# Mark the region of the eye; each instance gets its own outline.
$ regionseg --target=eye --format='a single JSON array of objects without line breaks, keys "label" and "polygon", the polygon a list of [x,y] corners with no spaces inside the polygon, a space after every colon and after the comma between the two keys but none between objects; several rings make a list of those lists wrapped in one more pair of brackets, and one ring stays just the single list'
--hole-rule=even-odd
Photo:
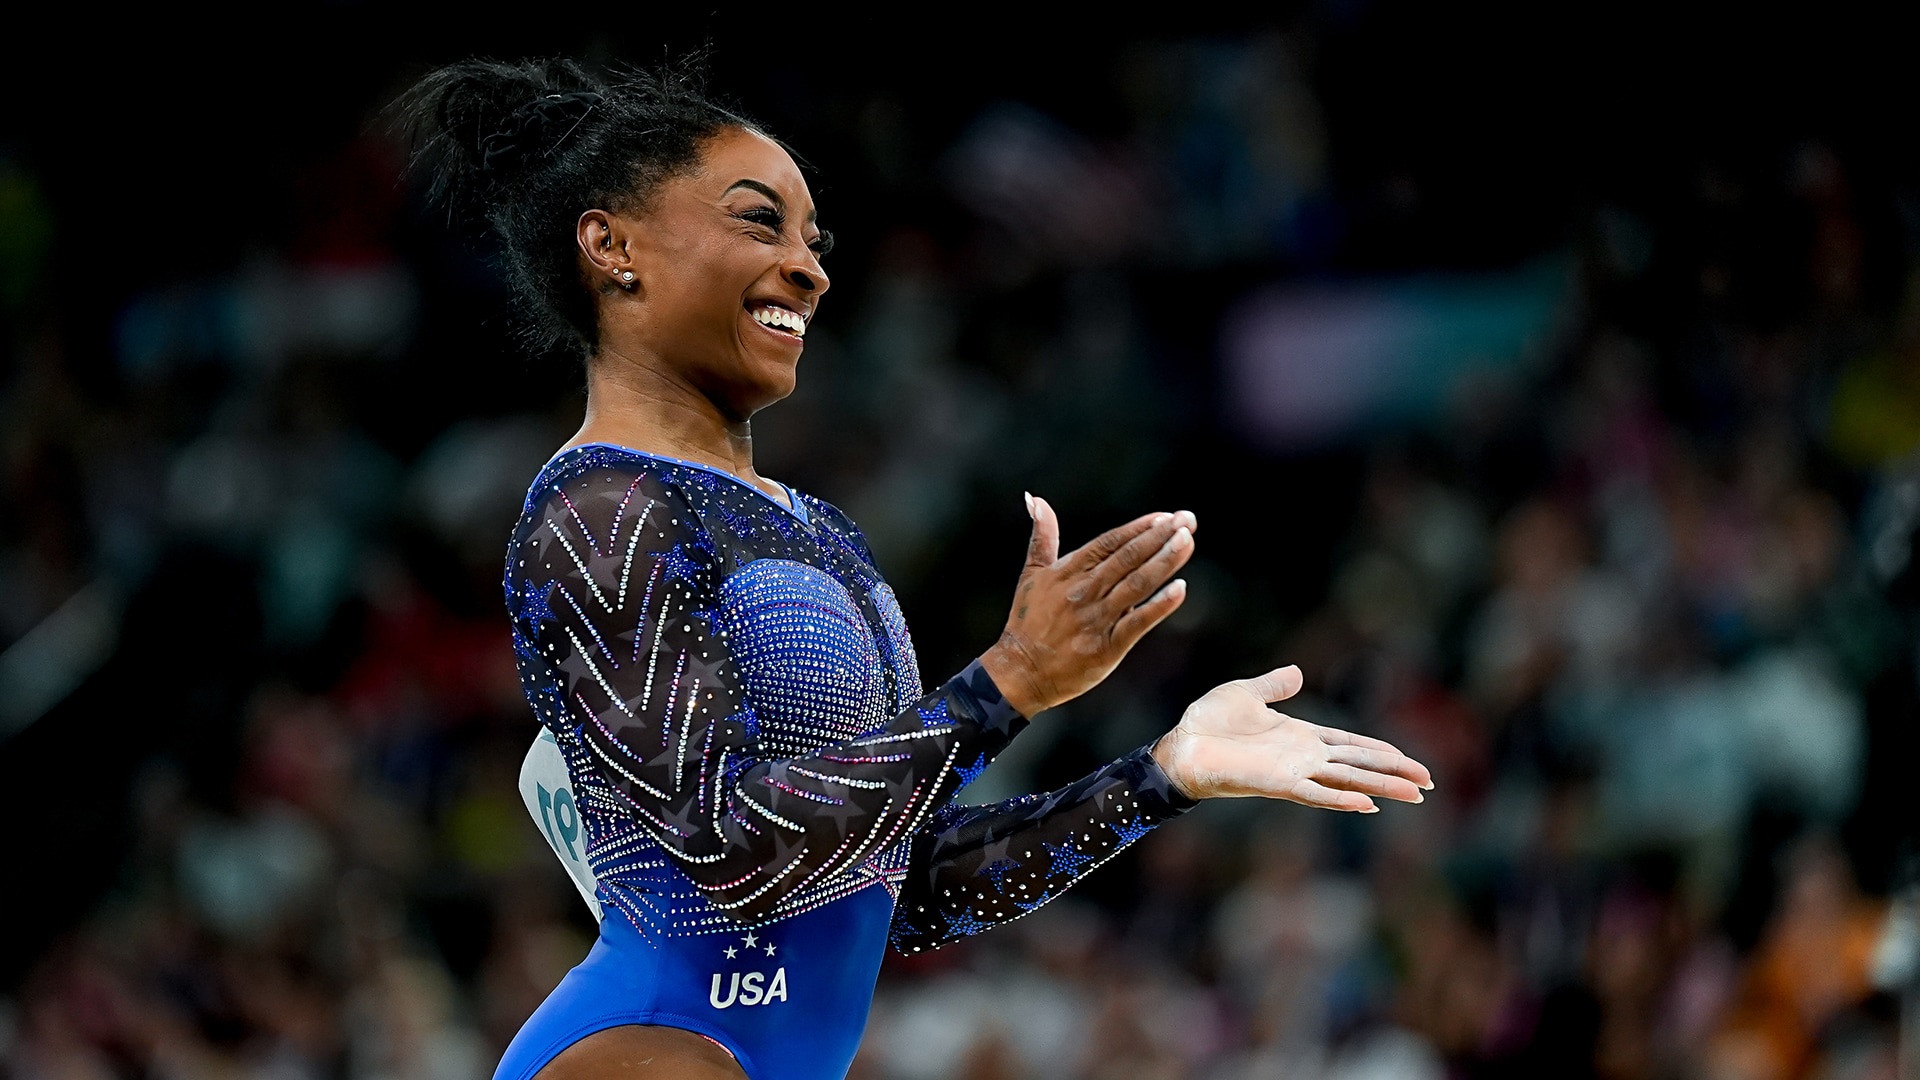
[{"label": "eye", "polygon": [[767,229],[776,234],[780,233],[784,227],[785,219],[783,214],[776,208],[769,206],[755,206],[742,211],[737,214],[739,218]]},{"label": "eye", "polygon": [[809,243],[809,247],[817,257],[822,257],[828,254],[834,247],[834,238],[832,233],[826,230],[821,230],[816,238]]}]

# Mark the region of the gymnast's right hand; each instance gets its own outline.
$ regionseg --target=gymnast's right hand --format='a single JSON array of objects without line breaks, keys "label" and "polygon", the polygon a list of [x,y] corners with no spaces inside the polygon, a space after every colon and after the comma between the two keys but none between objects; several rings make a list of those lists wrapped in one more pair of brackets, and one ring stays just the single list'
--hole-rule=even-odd
[{"label": "gymnast's right hand", "polygon": [[1034,529],[1009,618],[1000,639],[980,658],[983,666],[1013,707],[1027,717],[1077,697],[1106,678],[1137,641],[1179,607],[1186,597],[1185,581],[1171,578],[1191,557],[1197,520],[1190,512],[1148,514],[1106,532],[1062,558],[1059,554],[1059,524],[1053,510],[1043,499],[1027,496]]}]

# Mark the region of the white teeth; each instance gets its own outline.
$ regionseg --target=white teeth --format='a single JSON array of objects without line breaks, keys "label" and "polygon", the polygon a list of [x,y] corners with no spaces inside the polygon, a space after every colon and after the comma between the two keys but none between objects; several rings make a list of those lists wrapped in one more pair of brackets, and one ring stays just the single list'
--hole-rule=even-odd
[{"label": "white teeth", "polygon": [[786,331],[798,337],[805,337],[806,319],[797,312],[771,305],[762,305],[751,309],[752,316],[761,324]]}]

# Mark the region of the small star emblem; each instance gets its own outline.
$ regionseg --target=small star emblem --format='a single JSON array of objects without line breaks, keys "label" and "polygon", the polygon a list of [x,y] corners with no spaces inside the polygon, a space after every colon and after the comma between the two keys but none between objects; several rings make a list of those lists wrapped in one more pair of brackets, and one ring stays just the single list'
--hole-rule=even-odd
[{"label": "small star emblem", "polygon": [[733,959],[737,957],[738,949],[735,947],[728,946],[724,951],[725,957],[728,959]]},{"label": "small star emblem", "polygon": [[956,768],[955,772],[960,778],[960,788],[964,788],[972,783],[986,769],[988,762],[984,753],[980,753],[977,757],[973,766]]},{"label": "small star emblem", "polygon": [[765,945],[765,954],[770,957],[775,955],[776,947],[773,943],[770,942]]},{"label": "small star emblem", "polygon": [[751,948],[757,944],[758,940],[757,936],[750,931],[743,936],[743,943],[746,947]]}]

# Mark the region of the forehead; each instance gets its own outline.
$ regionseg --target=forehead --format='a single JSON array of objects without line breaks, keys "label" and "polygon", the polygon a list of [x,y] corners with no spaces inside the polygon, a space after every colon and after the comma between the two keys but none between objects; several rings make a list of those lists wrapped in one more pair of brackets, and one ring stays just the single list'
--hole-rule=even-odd
[{"label": "forehead", "polygon": [[810,192],[797,165],[786,151],[766,136],[742,129],[728,129],[710,140],[703,149],[700,170],[693,180],[704,196],[716,198],[739,180],[754,180],[779,192],[790,208],[805,214],[813,209]]}]

